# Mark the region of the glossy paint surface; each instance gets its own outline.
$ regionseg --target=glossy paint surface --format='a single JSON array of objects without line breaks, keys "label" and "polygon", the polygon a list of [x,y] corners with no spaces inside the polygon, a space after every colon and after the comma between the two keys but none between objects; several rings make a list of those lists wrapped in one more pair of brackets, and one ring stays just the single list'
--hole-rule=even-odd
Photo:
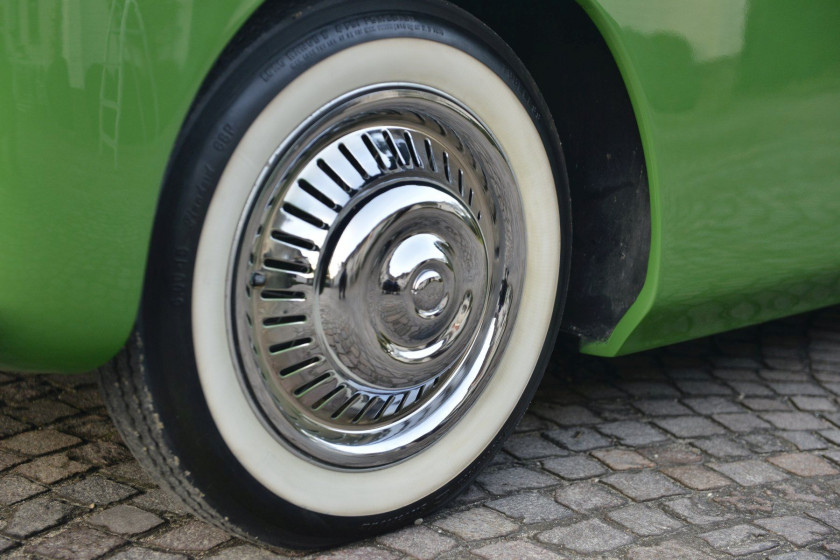
[{"label": "glossy paint surface", "polygon": [[175,138],[202,80],[223,47],[256,6],[257,0],[210,2],[202,0],[8,0],[0,3],[0,367],[9,369],[86,370],[108,359],[121,347],[135,322],[153,216],[162,178]]},{"label": "glossy paint surface", "polygon": [[625,79],[641,130],[650,179],[652,214],[652,243],[648,274],[642,293],[607,341],[583,341],[584,352],[611,356],[675,342],[840,302],[840,7],[836,0],[701,0],[674,2],[670,0],[579,0],[607,40]]}]

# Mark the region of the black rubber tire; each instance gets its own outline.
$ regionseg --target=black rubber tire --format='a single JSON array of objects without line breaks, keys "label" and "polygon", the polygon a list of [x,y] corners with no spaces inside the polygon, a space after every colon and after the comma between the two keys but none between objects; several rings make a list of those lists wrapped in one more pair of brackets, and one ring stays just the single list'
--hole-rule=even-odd
[{"label": "black rubber tire", "polygon": [[[429,513],[462,491],[497,450],[526,409],[540,380],[556,336],[568,275],[570,229],[569,198],[561,149],[547,108],[528,72],[501,39],[472,17],[447,3],[434,0],[362,0],[354,2],[271,3],[259,9],[227,48],[204,83],[179,136],[161,194],[151,244],[142,303],[136,330],[125,350],[99,373],[105,401],[125,441],[144,466],[199,516],[251,541],[278,546],[304,548],[332,546],[386,531]],[[561,274],[554,305],[553,320],[536,369],[515,410],[493,442],[466,470],[424,499],[400,509],[366,517],[341,517],[307,511],[272,493],[247,472],[227,447],[214,423],[202,393],[194,355],[190,309],[193,266],[204,217],[223,169],[246,129],[270,100],[301,72],[331,54],[356,43],[406,36],[433,40],[464,50],[497,73],[526,107],[541,136],[554,173],[562,216]],[[316,33],[329,39],[337,22],[364,21],[372,32],[351,39],[307,45],[306,39]],[[275,61],[292,49],[298,53],[297,65],[274,65]]]}]

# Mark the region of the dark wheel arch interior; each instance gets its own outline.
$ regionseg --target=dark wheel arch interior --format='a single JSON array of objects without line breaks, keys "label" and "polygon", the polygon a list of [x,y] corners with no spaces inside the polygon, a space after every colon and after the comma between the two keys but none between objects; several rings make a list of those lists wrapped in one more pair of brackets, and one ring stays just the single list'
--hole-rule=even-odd
[{"label": "dark wheel arch interior", "polygon": [[544,95],[556,123],[568,169],[572,208],[573,229],[571,278],[562,325],[563,330],[588,339],[602,340],[607,338],[638,295],[645,281],[650,249],[650,205],[646,166],[637,122],[623,79],[608,46],[590,18],[574,0],[530,0],[522,2],[475,0],[456,0],[457,4],[483,21],[504,39],[524,62]]}]

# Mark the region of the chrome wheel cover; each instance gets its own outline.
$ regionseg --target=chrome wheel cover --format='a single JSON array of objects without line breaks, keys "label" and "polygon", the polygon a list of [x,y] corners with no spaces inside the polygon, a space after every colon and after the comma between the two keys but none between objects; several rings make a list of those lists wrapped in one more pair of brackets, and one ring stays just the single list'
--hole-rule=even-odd
[{"label": "chrome wheel cover", "polygon": [[379,468],[401,461],[430,445],[463,415],[492,376],[517,310],[525,262],[525,239],[522,207],[515,178],[491,132],[465,108],[443,94],[417,85],[395,84],[351,93],[315,114],[276,152],[255,188],[241,222],[228,277],[231,347],[238,359],[242,385],[265,424],[285,446],[312,460],[333,468]]}]

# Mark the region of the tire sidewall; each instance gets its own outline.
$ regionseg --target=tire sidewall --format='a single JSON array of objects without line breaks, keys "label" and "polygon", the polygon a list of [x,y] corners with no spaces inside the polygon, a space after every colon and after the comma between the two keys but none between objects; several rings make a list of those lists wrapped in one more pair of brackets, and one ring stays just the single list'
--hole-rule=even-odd
[{"label": "tire sidewall", "polygon": [[404,37],[431,40],[469,52],[503,79],[529,113],[547,148],[557,187],[561,211],[561,271],[552,324],[535,371],[541,372],[547,361],[558,325],[568,271],[568,194],[562,157],[549,114],[526,70],[498,37],[467,15],[440,2],[410,1],[364,2],[349,3],[325,2],[285,14],[273,7],[258,11],[223,55],[205,83],[178,139],[161,196],[150,252],[146,284],[138,328],[144,344],[145,376],[163,426],[167,445],[176,452],[182,471],[189,472],[193,484],[204,491],[207,504],[227,516],[245,521],[245,536],[275,544],[309,547],[336,544],[393,527],[436,508],[467,484],[492,455],[526,408],[541,378],[534,374],[513,413],[493,443],[462,473],[422,501],[381,515],[351,518],[314,513],[275,496],[246,471],[226,445],[205,402],[194,357],[191,316],[193,273],[203,222],[218,182],[234,150],[249,127],[269,102],[302,72],[335,53],[354,45],[381,39]]}]

